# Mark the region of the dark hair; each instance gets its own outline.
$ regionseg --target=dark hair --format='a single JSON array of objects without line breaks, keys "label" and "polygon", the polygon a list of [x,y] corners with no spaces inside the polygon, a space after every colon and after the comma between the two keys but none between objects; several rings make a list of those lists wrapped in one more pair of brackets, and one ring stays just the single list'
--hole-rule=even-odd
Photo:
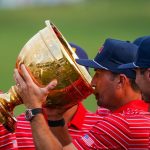
[{"label": "dark hair", "polygon": [[132,88],[134,91],[139,91],[140,90],[138,86],[135,81],[135,79],[128,78]]},{"label": "dark hair", "polygon": [[[127,77],[129,80],[131,87],[133,90],[138,92],[140,90],[138,86],[135,81],[135,79],[132,79]],[[119,73],[113,73],[112,71],[112,79],[113,81],[115,77],[119,75]]]},{"label": "dark hair", "polygon": [[147,70],[147,68],[140,68],[140,74],[143,75],[144,75],[144,74]]}]

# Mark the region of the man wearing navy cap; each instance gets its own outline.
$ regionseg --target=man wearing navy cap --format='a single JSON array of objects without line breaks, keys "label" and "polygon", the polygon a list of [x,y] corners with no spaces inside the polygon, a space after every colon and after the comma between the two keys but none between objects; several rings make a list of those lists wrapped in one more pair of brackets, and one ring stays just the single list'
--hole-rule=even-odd
[{"label": "man wearing navy cap", "polygon": [[120,66],[119,68],[124,69],[125,69],[125,70],[130,68],[131,69],[135,69],[136,73],[136,82],[144,95],[149,98],[148,102],[150,102],[150,36],[146,36],[140,43],[135,60],[134,61],[134,62],[126,64]]},{"label": "man wearing navy cap", "polygon": [[127,42],[119,41],[120,40],[107,39],[105,42],[104,47],[102,47],[100,51],[94,59],[95,60],[82,59],[76,60],[79,64],[90,67],[95,69],[96,72],[91,84],[94,88],[95,86],[95,93],[94,93],[98,102],[98,105],[109,109],[116,112],[120,112],[116,109],[121,109],[126,105],[126,108],[130,107],[130,104],[137,106],[136,101],[132,101],[141,99],[138,88],[137,87],[134,80],[135,76],[135,72],[131,70],[126,70],[126,71],[118,69],[119,65],[124,63],[125,62],[131,62],[135,56],[138,47],[133,44]]},{"label": "man wearing navy cap", "polygon": [[[41,149],[62,149],[62,145],[66,150],[79,149],[114,149],[118,150],[127,149],[149,149],[149,140],[150,128],[148,128],[150,125],[150,119],[144,109],[141,109],[141,106],[137,104],[136,107],[132,107],[132,105],[123,110],[121,113],[110,113],[105,116],[98,116],[99,119],[92,129],[86,134],[82,138],[78,138],[72,142],[67,131],[67,126],[61,126],[53,127],[50,131],[47,125],[43,114],[36,115],[30,123],[31,124],[35,142],[38,146],[42,145]],[[111,99],[117,98],[116,100],[119,104],[118,106],[124,105],[124,102],[120,103],[119,98],[121,102],[123,96],[127,102],[131,99],[139,99],[139,95],[138,91],[135,95],[135,90],[131,85],[131,81],[127,78],[134,78],[134,72],[131,70],[126,71],[118,69],[119,65],[126,61],[131,62],[133,61],[133,56],[135,55],[137,48],[134,44],[122,41],[111,39],[107,39],[100,53],[98,53],[94,60],[83,59],[77,60],[78,63],[89,67],[95,68],[96,73],[95,74],[92,81],[92,86],[95,87],[94,93],[99,104],[103,102],[103,106],[107,104],[110,107],[108,103],[108,97],[111,97]],[[35,85],[24,66],[25,65],[21,65],[21,69],[23,74],[23,77],[20,76],[17,70],[15,70],[15,76],[16,82],[25,87],[19,90],[27,89],[27,94],[20,93],[25,105],[27,106],[32,103],[33,108],[41,107],[42,103],[41,100],[46,99],[45,94],[57,84],[56,80],[52,82],[46,87],[41,89]],[[63,118],[62,114],[58,113],[51,112],[51,120],[58,120]],[[32,94],[32,90],[33,91],[36,93],[33,98]],[[130,89],[126,90],[127,86]],[[31,85],[28,87],[29,83]]]}]

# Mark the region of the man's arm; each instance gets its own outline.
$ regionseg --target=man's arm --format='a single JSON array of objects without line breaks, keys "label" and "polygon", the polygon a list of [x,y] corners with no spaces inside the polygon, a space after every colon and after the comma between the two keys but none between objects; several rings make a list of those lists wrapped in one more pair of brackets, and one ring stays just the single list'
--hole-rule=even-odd
[{"label": "man's arm", "polygon": [[47,126],[47,122],[46,122],[44,117],[43,114],[37,114],[32,120],[30,124],[31,124],[32,134],[33,134],[33,138],[35,145],[36,149],[39,150],[58,150],[62,149],[62,146],[52,133],[52,132],[49,131],[49,127]]},{"label": "man's arm", "polygon": [[[49,128],[45,119],[43,115],[44,114],[37,114],[39,115],[35,116],[31,122],[31,126],[34,140],[35,144],[35,147],[39,150],[50,150],[50,148],[54,150],[61,150],[59,149],[68,150],[77,150],[73,144],[71,142],[71,138],[68,132],[67,127],[68,126],[60,127],[53,127]],[[55,139],[56,141],[58,139],[61,142],[59,144],[58,140],[56,143]],[[58,138],[56,139],[55,137],[56,137]]]},{"label": "man's arm", "polygon": [[[71,139],[68,132],[66,127],[57,127],[50,130],[45,119],[43,114],[38,114],[33,119],[32,118],[31,125],[33,136],[34,141],[37,149],[40,150],[51,150],[62,149],[62,148],[65,144],[65,150],[70,150],[75,149],[75,148],[73,144],[71,144]],[[55,87],[57,83],[56,81],[52,81],[50,84],[43,88],[41,88],[35,84],[29,74],[24,65],[20,65],[22,74],[20,75],[18,71],[18,70],[15,69],[14,76],[14,78],[16,82],[17,87],[16,89],[19,94],[21,97],[26,107],[30,109],[41,108],[42,108],[42,103],[46,100],[47,94],[48,96],[49,91]],[[55,134],[55,135],[53,134],[54,132]],[[59,138],[60,142],[58,140]]]},{"label": "man's arm", "polygon": [[55,135],[62,145],[63,147],[63,149],[68,150],[76,150],[76,149],[71,140],[71,138],[69,134],[67,126],[63,126],[65,127],[51,127],[50,129],[54,135]]}]

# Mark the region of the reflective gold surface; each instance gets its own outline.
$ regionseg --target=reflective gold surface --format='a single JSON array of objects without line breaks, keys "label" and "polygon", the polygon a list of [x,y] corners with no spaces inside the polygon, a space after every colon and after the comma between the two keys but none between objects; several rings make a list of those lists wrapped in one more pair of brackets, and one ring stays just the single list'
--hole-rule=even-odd
[{"label": "reflective gold surface", "polygon": [[22,104],[22,102],[18,94],[15,92],[14,87],[14,85],[9,91],[8,93],[0,94],[0,121],[8,131],[13,132],[14,132],[15,128],[16,119],[17,118],[13,117],[13,111],[14,107],[20,104]]},{"label": "reflective gold surface", "polygon": [[[76,104],[80,101],[84,99],[91,94],[93,90],[90,85],[91,77],[85,68],[85,67],[78,65],[75,61],[76,58],[78,58],[77,56],[65,39],[58,30],[53,24],[47,21],[46,24],[47,26],[41,30],[28,41],[23,48],[20,53],[17,60],[16,66],[20,72],[19,67],[21,63],[24,63],[28,70],[31,76],[34,81],[38,86],[43,87],[48,84],[54,79],[57,79],[58,83],[55,89],[52,90],[47,97],[46,106],[56,108],[63,107],[67,108],[72,106]],[[5,99],[0,96],[1,100],[1,104],[5,105],[5,110],[12,112],[14,107],[22,102],[19,96],[15,91],[13,86],[9,92],[10,98],[9,106]],[[11,120],[7,120],[8,116],[1,111],[0,117],[1,115],[0,120],[3,124],[7,124]]]}]

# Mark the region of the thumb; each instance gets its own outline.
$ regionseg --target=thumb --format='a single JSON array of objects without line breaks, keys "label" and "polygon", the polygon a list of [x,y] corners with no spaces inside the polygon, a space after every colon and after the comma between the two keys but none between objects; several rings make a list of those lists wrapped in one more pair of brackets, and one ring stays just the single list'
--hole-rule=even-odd
[{"label": "thumb", "polygon": [[47,90],[48,91],[49,91],[55,88],[57,84],[57,80],[55,79],[53,80],[48,84],[46,88]]}]

